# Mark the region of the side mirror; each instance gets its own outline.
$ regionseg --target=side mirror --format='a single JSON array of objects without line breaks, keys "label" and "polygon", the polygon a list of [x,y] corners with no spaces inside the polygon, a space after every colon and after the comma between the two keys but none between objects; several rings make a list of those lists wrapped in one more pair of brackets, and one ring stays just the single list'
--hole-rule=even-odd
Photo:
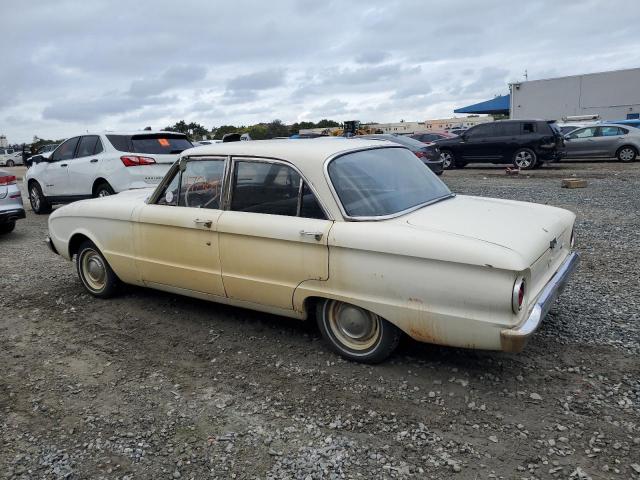
[{"label": "side mirror", "polygon": [[571,140],[571,137],[569,135],[565,135],[564,138],[565,141],[567,141]]},{"label": "side mirror", "polygon": [[32,163],[37,164],[45,160],[45,158],[41,155],[36,155],[31,158]]}]

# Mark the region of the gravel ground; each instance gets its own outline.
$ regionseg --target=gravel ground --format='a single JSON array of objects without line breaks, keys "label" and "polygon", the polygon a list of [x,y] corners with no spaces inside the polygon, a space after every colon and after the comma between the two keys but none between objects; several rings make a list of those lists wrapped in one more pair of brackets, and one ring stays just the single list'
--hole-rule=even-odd
[{"label": "gravel ground", "polygon": [[[389,362],[373,367],[343,361],[326,348],[312,324],[133,287],[114,300],[100,301],[85,294],[71,264],[48,252],[42,241],[46,233],[46,218],[29,214],[13,233],[0,239],[0,478],[49,479],[215,478],[308,479],[324,478],[595,479],[640,479],[640,329],[639,325],[640,165],[611,163],[560,164],[517,177],[506,177],[502,167],[475,168],[446,172],[443,178],[455,192],[539,202],[568,208],[578,213],[577,248],[583,252],[582,266],[524,354],[473,351],[420,344],[406,340]],[[589,179],[587,189],[561,190],[560,179],[574,175]]]}]

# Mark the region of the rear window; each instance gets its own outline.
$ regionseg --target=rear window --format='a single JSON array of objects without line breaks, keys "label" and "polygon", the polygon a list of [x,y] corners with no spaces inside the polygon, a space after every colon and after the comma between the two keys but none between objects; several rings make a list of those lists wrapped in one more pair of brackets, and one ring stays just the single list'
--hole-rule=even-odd
[{"label": "rear window", "polygon": [[107,135],[107,137],[115,149],[121,152],[132,153],[161,154],[177,154],[193,146],[184,135],[176,134],[142,134],[140,135]]}]

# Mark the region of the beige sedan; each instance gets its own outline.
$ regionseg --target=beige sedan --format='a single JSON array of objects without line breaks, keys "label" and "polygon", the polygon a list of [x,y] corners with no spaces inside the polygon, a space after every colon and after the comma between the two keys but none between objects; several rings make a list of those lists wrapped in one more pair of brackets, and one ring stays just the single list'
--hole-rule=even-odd
[{"label": "beige sedan", "polygon": [[520,351],[544,317],[578,262],[578,254],[572,253],[574,214],[562,209],[529,203],[456,195],[406,148],[388,142],[330,138],[222,143],[186,150],[156,189],[132,190],[109,197],[77,202],[54,211],[49,220],[50,246],[55,252],[75,262],[82,283],[96,298],[116,295],[119,284],[128,283],[305,320],[314,317],[323,336],[334,350],[348,359],[377,363],[392,353],[403,333],[423,342],[470,348]]}]

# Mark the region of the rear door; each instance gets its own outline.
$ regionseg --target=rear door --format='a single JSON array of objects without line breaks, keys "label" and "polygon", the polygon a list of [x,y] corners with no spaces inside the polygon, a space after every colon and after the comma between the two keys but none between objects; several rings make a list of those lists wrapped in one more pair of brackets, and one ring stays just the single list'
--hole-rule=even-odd
[{"label": "rear door", "polygon": [[69,164],[74,156],[80,137],[73,137],[64,142],[55,150],[38,177],[45,196],[57,197],[70,195],[69,176],[68,172]]},{"label": "rear door", "polygon": [[614,157],[618,148],[624,144],[625,140],[625,135],[628,134],[629,130],[615,126],[602,126],[598,128],[597,136],[594,139],[594,147],[595,151],[594,155],[601,157]]},{"label": "rear door", "polygon": [[230,208],[224,211],[219,221],[220,253],[224,286],[228,297],[243,301],[285,309],[293,309],[293,292],[301,282],[312,279],[323,280],[328,278],[328,256],[327,237],[333,222],[327,219],[314,194],[295,169],[283,162],[264,159],[234,158],[232,165]]},{"label": "rear door", "polygon": [[99,136],[95,135],[82,136],[79,142],[74,158],[69,161],[68,173],[69,177],[69,194],[73,195],[92,196],[93,183],[96,178],[99,167],[99,156],[103,151],[103,147]]}]

